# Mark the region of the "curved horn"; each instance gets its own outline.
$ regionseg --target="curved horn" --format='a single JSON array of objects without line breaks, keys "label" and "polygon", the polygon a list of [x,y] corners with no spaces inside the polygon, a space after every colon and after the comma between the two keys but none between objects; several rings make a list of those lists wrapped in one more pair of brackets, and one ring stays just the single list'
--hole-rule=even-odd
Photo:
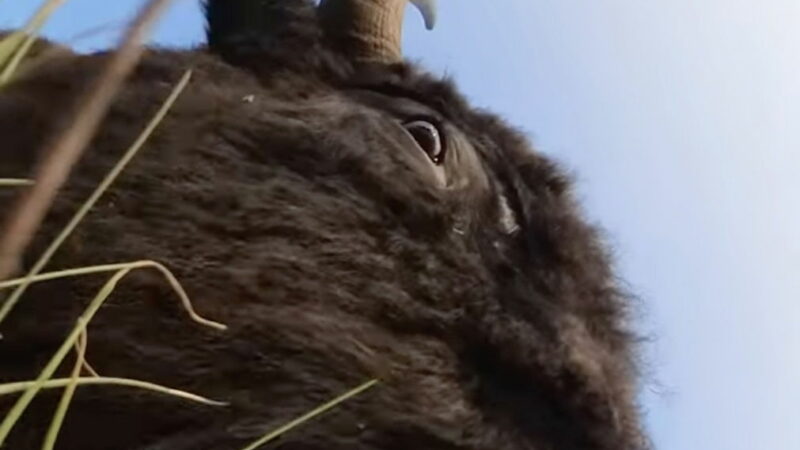
[{"label": "curved horn", "polygon": [[324,27],[329,35],[348,51],[353,53],[358,60],[386,63],[402,61],[401,43],[404,12],[407,1],[411,1],[422,13],[427,28],[432,30],[436,19],[436,0],[322,0],[318,10]]}]

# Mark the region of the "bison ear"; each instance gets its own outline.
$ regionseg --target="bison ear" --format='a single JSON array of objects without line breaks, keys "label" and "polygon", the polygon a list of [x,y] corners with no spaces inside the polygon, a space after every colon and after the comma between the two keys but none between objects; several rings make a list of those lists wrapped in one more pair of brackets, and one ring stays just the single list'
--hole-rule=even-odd
[{"label": "bison ear", "polygon": [[515,235],[521,228],[520,222],[521,218],[519,216],[510,205],[508,197],[503,191],[498,194],[499,222],[500,229],[507,235]]},{"label": "bison ear", "polygon": [[516,134],[506,133],[501,139],[504,157],[496,161],[495,173],[502,181],[497,192],[500,215],[500,228],[509,235],[530,236],[542,233],[541,227],[547,228],[552,225],[550,219],[575,207],[572,189],[572,181],[567,173],[559,164],[547,157],[533,150],[526,139]]}]

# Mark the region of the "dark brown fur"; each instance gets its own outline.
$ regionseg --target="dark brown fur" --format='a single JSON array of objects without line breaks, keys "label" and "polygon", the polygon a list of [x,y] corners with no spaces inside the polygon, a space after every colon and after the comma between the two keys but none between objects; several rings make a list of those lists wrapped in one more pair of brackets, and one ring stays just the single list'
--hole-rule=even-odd
[{"label": "dark brown fur", "polygon": [[[158,131],[61,251],[49,269],[153,258],[175,271],[201,314],[229,325],[228,332],[209,330],[189,321],[160,274],[138,271],[124,280],[90,326],[88,360],[103,375],[142,379],[231,402],[227,408],[213,408],[142,391],[108,386],[79,388],[57,448],[81,450],[234,450],[292,418],[375,376],[383,380],[379,386],[307,425],[290,432],[268,448],[333,450],[337,449],[632,450],[644,447],[635,402],[634,342],[626,328],[626,298],[618,288],[598,234],[582,220],[562,172],[496,116],[470,108],[449,82],[436,80],[410,65],[361,67],[326,46],[309,3],[294,1],[272,12],[289,18],[282,27],[232,43],[211,40],[212,52],[152,50],[126,86],[96,139],[51,213],[30,258],[34,258],[136,136],[185,69],[194,68],[194,80]],[[25,175],[43,138],[104,60],[103,54],[55,60],[0,93],[0,176]],[[1,328],[0,383],[34,378],[106,276],[93,276],[34,286]],[[398,124],[406,115],[421,114],[442,120],[454,155],[446,170],[459,187],[440,189],[418,168],[418,152]],[[14,431],[8,449],[37,449],[60,393],[43,392]],[[500,198],[506,198],[519,229],[513,232],[504,226]],[[10,205],[10,191],[0,198]]]}]

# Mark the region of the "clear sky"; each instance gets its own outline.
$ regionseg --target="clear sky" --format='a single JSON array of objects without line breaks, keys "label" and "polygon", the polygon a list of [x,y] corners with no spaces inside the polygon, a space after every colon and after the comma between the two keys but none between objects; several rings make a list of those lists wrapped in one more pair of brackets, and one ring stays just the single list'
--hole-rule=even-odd
[{"label": "clear sky", "polygon": [[[800,2],[793,0],[603,0],[440,0],[440,23],[435,31],[426,33],[416,13],[407,18],[406,50],[433,70],[453,76],[472,101],[500,113],[529,134],[540,150],[563,161],[574,173],[589,216],[607,230],[619,261],[620,273],[642,302],[640,330],[653,338],[645,348],[648,377],[642,397],[649,429],[659,450],[800,450],[800,229],[800,55]],[[75,43],[83,49],[105,46],[116,37],[114,30],[141,2],[134,0],[70,0],[46,32],[63,40],[98,26],[112,27]],[[202,40],[202,23],[195,0],[178,0],[154,37],[159,44],[188,45]],[[19,25],[37,3],[28,0],[0,2],[0,26]]]}]

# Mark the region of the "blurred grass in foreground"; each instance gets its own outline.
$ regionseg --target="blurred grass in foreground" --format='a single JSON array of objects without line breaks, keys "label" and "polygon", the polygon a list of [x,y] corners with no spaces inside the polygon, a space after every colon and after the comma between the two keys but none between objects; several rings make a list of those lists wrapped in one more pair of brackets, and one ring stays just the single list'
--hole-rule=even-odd
[{"label": "blurred grass in foreground", "polygon": [[[113,183],[128,163],[146,143],[149,137],[189,83],[192,70],[188,70],[137,139],[54,240],[25,277],[0,282],[0,290],[15,288],[11,295],[3,300],[0,310],[0,324],[6,318],[30,284],[60,278],[80,276],[92,273],[109,272],[113,274],[77,320],[73,329],[35,380],[0,384],[0,396],[21,393],[16,402],[0,421],[0,445],[1,447],[26,409],[42,389],[63,388],[63,393],[50,425],[43,438],[42,450],[53,450],[76,388],[82,385],[112,385],[133,387],[212,406],[225,406],[226,403],[144,381],[112,377],[102,377],[93,371],[85,358],[88,339],[86,328],[105,301],[113,292],[119,282],[131,271],[146,268],[155,268],[160,271],[181,300],[183,306],[190,318],[199,324],[225,331],[225,325],[203,318],[193,310],[191,301],[179,282],[166,267],[155,261],[139,261],[41,273],[52,256],[75,229],[101,196]],[[43,2],[22,30],[10,33],[0,40],[0,90],[12,81],[36,42],[40,31],[49,18],[66,0],[48,0]],[[343,402],[374,387],[379,380],[371,380],[274,430],[247,446],[242,450],[255,450],[287,432],[334,408]],[[77,355],[69,378],[52,378],[72,348]],[[22,178],[0,178],[0,188],[18,187],[29,188],[34,184],[34,180]],[[82,370],[87,370],[90,376],[81,376]],[[154,9],[159,2],[154,0],[150,4]]]}]

